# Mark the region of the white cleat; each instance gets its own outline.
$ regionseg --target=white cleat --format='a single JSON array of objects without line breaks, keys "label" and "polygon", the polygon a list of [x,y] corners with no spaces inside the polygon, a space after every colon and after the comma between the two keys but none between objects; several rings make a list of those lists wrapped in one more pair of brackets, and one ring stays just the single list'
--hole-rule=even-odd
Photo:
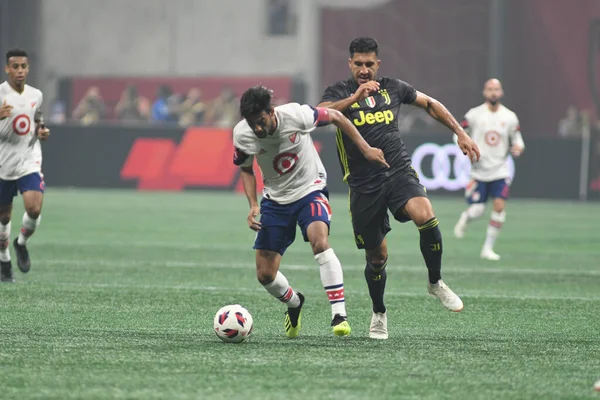
[{"label": "white cleat", "polygon": [[370,326],[369,337],[373,339],[383,340],[388,339],[387,320],[387,313],[377,313],[373,312]]},{"label": "white cleat", "polygon": [[454,228],[454,234],[456,238],[463,238],[465,234],[466,229],[468,220],[468,217],[467,212],[463,212],[459,218]]},{"label": "white cleat", "polygon": [[499,255],[489,248],[483,248],[481,252],[480,257],[483,259],[494,261],[498,261],[501,259],[500,255]]},{"label": "white cleat", "polygon": [[428,290],[429,294],[439,299],[444,307],[451,311],[456,312],[460,312],[464,307],[462,300],[440,279],[436,284],[432,284],[428,282]]},{"label": "white cleat", "polygon": [[459,239],[464,237],[466,228],[466,224],[460,222],[462,221],[460,219],[455,226],[454,229],[454,234],[456,238],[460,238]]}]

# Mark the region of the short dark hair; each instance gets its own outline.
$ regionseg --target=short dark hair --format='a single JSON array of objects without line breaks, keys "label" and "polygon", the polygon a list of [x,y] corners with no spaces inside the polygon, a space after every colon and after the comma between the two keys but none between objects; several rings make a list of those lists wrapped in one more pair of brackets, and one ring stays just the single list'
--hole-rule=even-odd
[{"label": "short dark hair", "polygon": [[353,40],[350,44],[349,48],[349,52],[351,57],[356,53],[369,53],[373,52],[378,56],[378,44],[376,40],[370,37],[358,37]]},{"label": "short dark hair", "polygon": [[260,85],[252,87],[244,92],[240,101],[240,114],[246,119],[253,117],[259,114],[263,111],[270,113],[272,106],[272,90]]},{"label": "short dark hair", "polygon": [[27,53],[24,50],[16,48],[9,50],[6,54],[6,64],[8,64],[11,57],[28,57]]}]

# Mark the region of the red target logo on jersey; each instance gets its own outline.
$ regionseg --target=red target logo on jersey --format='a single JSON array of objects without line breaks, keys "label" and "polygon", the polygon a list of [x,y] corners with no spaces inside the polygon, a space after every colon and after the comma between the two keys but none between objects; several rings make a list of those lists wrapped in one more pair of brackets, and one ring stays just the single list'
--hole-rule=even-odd
[{"label": "red target logo on jersey", "polygon": [[496,146],[499,144],[500,140],[500,135],[498,132],[494,131],[490,131],[485,134],[485,140],[488,145],[492,146]]},{"label": "red target logo on jersey", "polygon": [[286,152],[287,153],[282,153],[278,155],[274,158],[273,165],[274,170],[280,175],[286,174],[290,172],[294,169],[296,165],[298,160],[298,156],[292,153]]},{"label": "red target logo on jersey", "polygon": [[22,114],[15,117],[12,124],[13,130],[16,134],[22,136],[28,134],[30,130],[31,126],[31,121],[28,115]]}]

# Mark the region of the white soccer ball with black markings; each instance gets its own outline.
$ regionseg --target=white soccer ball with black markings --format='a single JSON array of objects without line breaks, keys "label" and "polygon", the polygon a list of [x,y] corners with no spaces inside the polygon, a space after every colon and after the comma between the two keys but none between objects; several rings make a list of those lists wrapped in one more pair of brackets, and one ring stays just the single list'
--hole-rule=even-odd
[{"label": "white soccer ball with black markings", "polygon": [[214,319],[214,330],[217,336],[223,341],[229,343],[240,343],[251,335],[253,324],[253,319],[250,313],[245,308],[238,304],[233,305],[227,305],[218,310]]}]

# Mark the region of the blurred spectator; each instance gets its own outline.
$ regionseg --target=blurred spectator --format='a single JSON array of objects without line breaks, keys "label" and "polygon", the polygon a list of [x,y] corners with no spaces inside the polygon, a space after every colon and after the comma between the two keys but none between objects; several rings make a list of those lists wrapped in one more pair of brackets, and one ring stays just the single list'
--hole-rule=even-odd
[{"label": "blurred spectator", "polygon": [[186,98],[180,106],[179,125],[183,127],[203,125],[205,117],[206,105],[202,100],[202,93],[198,88],[193,88],[189,90]]},{"label": "blurred spectator", "polygon": [[296,32],[296,17],[293,8],[293,3],[289,0],[270,0],[268,6],[268,35],[294,35]]},{"label": "blurred spectator", "polygon": [[560,137],[568,137],[581,136],[583,127],[581,117],[576,107],[574,106],[569,106],[567,110],[567,114],[564,118],[560,120],[559,124],[558,131]]},{"label": "blurred spectator", "polygon": [[149,103],[147,99],[139,95],[136,86],[131,84],[125,88],[115,109],[115,113],[118,119],[122,121],[133,122],[147,121],[149,118]]},{"label": "blurred spectator", "polygon": [[49,118],[49,122],[56,124],[61,124],[65,123],[67,118],[66,115],[66,106],[63,101],[56,99],[51,105]]},{"label": "blurred spectator", "polygon": [[398,128],[401,134],[424,133],[433,133],[441,130],[441,126],[422,109],[411,105],[407,105],[402,107],[402,117],[398,121]]},{"label": "blurred spectator", "polygon": [[208,112],[207,119],[213,126],[224,128],[232,128],[237,123],[239,118],[238,101],[233,91],[229,88],[224,88],[219,96],[213,100]]},{"label": "blurred spectator", "polygon": [[167,123],[176,121],[176,97],[173,97],[173,92],[171,88],[165,85],[160,85],[157,90],[156,99],[152,106],[152,122],[158,122]]},{"label": "blurred spectator", "polygon": [[73,112],[73,119],[81,122],[82,124],[87,125],[98,123],[106,118],[106,107],[97,87],[91,86],[86,92]]}]

